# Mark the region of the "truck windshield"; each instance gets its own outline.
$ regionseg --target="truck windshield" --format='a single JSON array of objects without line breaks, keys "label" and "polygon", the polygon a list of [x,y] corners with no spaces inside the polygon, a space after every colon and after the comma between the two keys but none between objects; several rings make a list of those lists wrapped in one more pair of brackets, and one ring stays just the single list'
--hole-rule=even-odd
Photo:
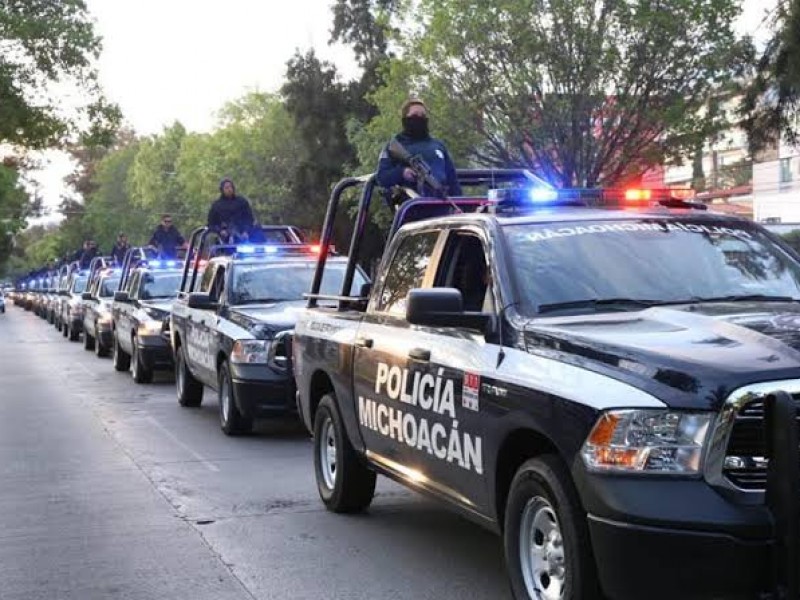
[{"label": "truck windshield", "polygon": [[103,280],[100,286],[99,297],[104,298],[108,297],[112,297],[117,289],[119,284],[119,278],[112,278],[110,277]]},{"label": "truck windshield", "polygon": [[[304,294],[310,291],[317,261],[304,263],[300,262],[268,263],[235,266],[230,304],[238,304],[281,301],[302,300]],[[340,294],[345,271],[345,264],[334,264],[328,263],[325,268],[320,294],[336,295]],[[352,289],[359,290],[366,281],[362,274],[356,270]]]},{"label": "truck windshield", "polygon": [[772,241],[760,227],[745,222],[688,218],[684,220],[633,220],[578,222],[553,224],[517,224],[504,226],[519,295],[520,309],[528,314],[592,310],[596,311],[637,310],[652,305],[697,302],[758,300],[789,301],[800,300],[800,263]]},{"label": "truck windshield", "polygon": [[143,277],[140,295],[141,300],[172,298],[176,295],[181,283],[182,273],[178,272],[172,273],[147,273]]},{"label": "truck windshield", "polygon": [[73,293],[80,294],[84,292],[86,288],[87,282],[87,277],[85,276],[75,278],[72,289]]}]

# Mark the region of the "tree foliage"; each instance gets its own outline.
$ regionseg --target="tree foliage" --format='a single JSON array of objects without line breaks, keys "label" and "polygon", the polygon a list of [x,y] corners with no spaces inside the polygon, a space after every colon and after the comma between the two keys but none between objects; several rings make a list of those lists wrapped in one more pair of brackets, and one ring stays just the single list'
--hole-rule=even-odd
[{"label": "tree foliage", "polygon": [[709,97],[727,88],[748,46],[735,37],[732,25],[740,11],[737,0],[665,0],[656,4],[648,0],[499,0],[489,3],[478,0],[421,0],[413,6],[415,20],[426,25],[405,39],[404,54],[411,77],[388,79],[395,92],[380,91],[375,97],[382,116],[396,110],[400,90],[429,93],[443,108],[437,119],[457,119],[459,131],[476,131],[481,138],[469,148],[472,159],[486,165],[529,167],[563,186],[613,184],[691,150],[698,139],[707,137],[722,125],[721,119],[709,116],[703,108]]},{"label": "tree foliage", "polygon": [[755,72],[742,102],[741,111],[743,118],[743,126],[748,135],[752,152],[758,152],[776,143],[782,136],[791,143],[798,143],[798,132],[797,118],[800,107],[800,0],[779,0],[771,20],[774,33],[756,64]]},{"label": "tree foliage", "polygon": [[[119,110],[105,101],[99,89],[94,63],[100,51],[100,40],[94,31],[94,26],[83,0],[0,0],[0,141],[28,148],[52,145],[59,142],[67,135],[80,129],[100,140],[119,118]],[[76,115],[67,114],[62,108],[59,93],[67,89],[75,89],[87,100]]]}]

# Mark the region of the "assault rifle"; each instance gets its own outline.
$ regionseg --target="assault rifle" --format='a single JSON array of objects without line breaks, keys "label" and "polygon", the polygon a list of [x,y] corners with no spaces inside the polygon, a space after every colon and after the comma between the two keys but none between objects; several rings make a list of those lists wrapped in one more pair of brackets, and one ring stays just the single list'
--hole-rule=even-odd
[{"label": "assault rifle", "polygon": [[413,171],[417,178],[417,192],[423,196],[429,196],[428,190],[432,190],[435,197],[444,199],[447,195],[447,189],[432,173],[430,166],[419,155],[411,155],[406,148],[395,139],[391,139],[387,149],[390,157],[395,161],[405,165]]}]

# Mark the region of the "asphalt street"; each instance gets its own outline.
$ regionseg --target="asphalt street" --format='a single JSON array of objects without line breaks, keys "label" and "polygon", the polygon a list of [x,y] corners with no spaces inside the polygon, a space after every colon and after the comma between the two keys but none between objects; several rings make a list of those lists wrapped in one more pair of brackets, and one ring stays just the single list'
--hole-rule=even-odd
[{"label": "asphalt street", "polygon": [[373,506],[365,515],[343,516],[326,512],[318,497],[314,482],[310,439],[295,419],[261,422],[252,436],[230,439],[219,430],[216,395],[207,388],[202,409],[183,409],[176,402],[172,375],[157,375],[154,385],[136,385],[128,374],[115,373],[110,359],[102,359],[63,338],[52,326],[32,314],[11,305],[0,319],[0,600],[183,599],[192,600],[265,599],[508,599],[500,538],[448,512],[439,505],[381,477]]}]

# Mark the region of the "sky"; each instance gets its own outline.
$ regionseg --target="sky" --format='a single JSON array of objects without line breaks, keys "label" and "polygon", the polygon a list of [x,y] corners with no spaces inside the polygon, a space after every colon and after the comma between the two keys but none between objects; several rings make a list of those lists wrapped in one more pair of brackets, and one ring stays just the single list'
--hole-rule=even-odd
[{"label": "sky", "polygon": [[[348,47],[328,45],[332,21],[331,0],[87,0],[88,7],[96,22],[96,30],[103,39],[103,51],[98,64],[101,82],[108,97],[120,105],[127,122],[140,134],[156,133],[178,119],[190,130],[207,131],[213,128],[217,111],[228,101],[239,97],[249,90],[276,91],[281,87],[287,62],[297,49],[314,48],[319,56],[335,63],[344,77],[354,77],[359,72],[352,53]],[[44,168],[32,176],[47,207],[57,207],[64,192],[63,178],[73,169],[69,159],[59,152],[47,152],[39,156]],[[43,221],[58,219],[53,215]]]},{"label": "sky", "polygon": [[[97,32],[103,37],[104,48],[98,65],[102,84],[109,98],[120,105],[129,125],[142,134],[156,133],[178,119],[190,130],[206,131],[214,127],[216,111],[225,103],[250,90],[275,91],[281,86],[287,61],[297,49],[314,48],[320,56],[335,63],[345,78],[356,76],[358,71],[351,51],[347,47],[329,45],[332,0],[87,0],[88,7],[95,19]],[[32,176],[47,207],[56,207],[65,191],[63,179],[71,170],[71,163],[62,153],[48,152],[40,156],[44,168]],[[768,33],[761,24],[766,10],[774,5],[775,0],[743,0],[744,11],[738,25],[739,31],[763,39]]]}]

